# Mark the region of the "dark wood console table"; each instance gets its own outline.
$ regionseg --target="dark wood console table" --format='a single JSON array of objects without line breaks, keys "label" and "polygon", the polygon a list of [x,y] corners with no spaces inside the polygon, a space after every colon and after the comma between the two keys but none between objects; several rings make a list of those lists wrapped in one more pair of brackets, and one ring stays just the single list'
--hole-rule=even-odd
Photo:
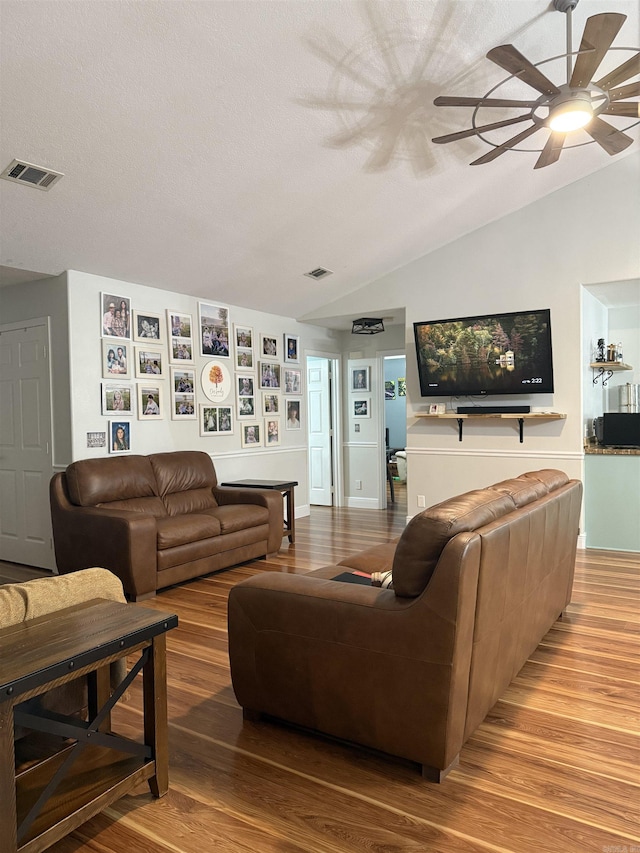
[{"label": "dark wood console table", "polygon": [[[98,599],[0,630],[0,835],[2,850],[8,853],[39,853],[125,794],[143,780],[147,780],[153,794],[160,798],[168,789],[168,762],[165,633],[177,625],[177,616],[135,606]],[[88,677],[89,720],[43,711],[37,714],[19,706],[22,702],[82,676]],[[144,735],[142,744],[111,732],[111,710],[140,671],[143,677]],[[57,744],[23,768],[17,767],[13,721],[34,731],[39,744],[46,741]],[[110,664],[136,652],[140,657],[118,686],[110,689]]]},{"label": "dark wood console table", "polygon": [[276,490],[281,492],[285,501],[286,510],[283,536],[287,536],[291,544],[295,543],[295,515],[294,488],[298,485],[298,481],[286,481],[254,479],[239,480],[221,483],[222,486],[244,488],[251,488],[272,490]]}]

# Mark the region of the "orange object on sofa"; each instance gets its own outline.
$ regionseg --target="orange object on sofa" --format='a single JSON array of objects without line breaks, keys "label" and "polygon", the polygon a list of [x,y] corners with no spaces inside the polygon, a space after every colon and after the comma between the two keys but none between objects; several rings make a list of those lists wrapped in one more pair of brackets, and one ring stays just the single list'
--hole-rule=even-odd
[{"label": "orange object on sofa", "polygon": [[[418,763],[427,779],[440,781],[458,761],[460,750],[570,601],[583,485],[557,470],[541,470],[452,498],[415,515],[397,541],[357,553],[338,564],[302,575],[270,572],[241,581],[229,594],[229,648],[233,688],[249,719],[264,714]],[[349,569],[368,573],[392,571],[393,589],[334,580]]]},{"label": "orange object on sofa", "polygon": [[56,560],[59,572],[65,573],[96,565],[109,569],[121,579],[127,596],[136,601],[152,596],[159,589],[249,560],[277,552],[281,546],[283,531],[283,507],[281,493],[252,489],[218,487],[214,465],[209,455],[200,451],[176,451],[147,455],[132,455],[80,460],[69,465],[64,473],[58,473],[51,479],[50,498]]}]

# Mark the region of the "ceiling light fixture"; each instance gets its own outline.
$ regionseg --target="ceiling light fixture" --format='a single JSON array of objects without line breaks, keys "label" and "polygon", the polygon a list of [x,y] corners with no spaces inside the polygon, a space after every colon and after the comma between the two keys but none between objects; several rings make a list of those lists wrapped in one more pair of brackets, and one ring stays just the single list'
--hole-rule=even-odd
[{"label": "ceiling light fixture", "polygon": [[555,99],[550,105],[548,125],[552,131],[565,133],[585,127],[595,117],[590,93],[577,91]]},{"label": "ceiling light fixture", "polygon": [[383,320],[382,318],[370,318],[364,317],[352,321],[352,334],[372,335],[386,331],[385,330]]}]

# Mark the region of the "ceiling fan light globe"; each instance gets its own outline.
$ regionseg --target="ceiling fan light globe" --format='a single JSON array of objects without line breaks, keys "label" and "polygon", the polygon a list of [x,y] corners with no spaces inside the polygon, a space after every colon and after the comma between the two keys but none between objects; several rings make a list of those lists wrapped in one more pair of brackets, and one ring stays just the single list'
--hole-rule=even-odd
[{"label": "ceiling fan light globe", "polygon": [[585,127],[593,118],[593,109],[581,102],[579,102],[574,105],[570,103],[564,105],[551,112],[548,123],[549,127],[555,132],[568,132]]}]

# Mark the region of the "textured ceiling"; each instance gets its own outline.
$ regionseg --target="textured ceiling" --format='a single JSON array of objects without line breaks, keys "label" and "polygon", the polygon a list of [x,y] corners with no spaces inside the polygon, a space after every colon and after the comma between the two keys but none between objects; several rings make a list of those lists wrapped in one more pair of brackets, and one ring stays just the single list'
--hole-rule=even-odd
[{"label": "textured ceiling", "polygon": [[[469,127],[471,110],[434,108],[435,95],[482,95],[509,75],[483,57],[492,46],[511,42],[534,63],[564,53],[566,17],[541,0],[425,0],[359,3],[348,0],[228,0],[131,2],[2,0],[0,171],[15,157],[65,173],[65,177],[48,193],[0,181],[3,283],[25,280],[25,269],[44,276],[75,269],[299,318],[454,239],[613,162],[596,143],[565,151],[555,165],[534,172],[536,153],[512,152],[483,167],[467,165],[489,148],[476,138],[437,147],[430,138]],[[582,0],[573,17],[575,48],[588,15],[615,10],[629,17],[613,46],[634,47],[640,43],[639,0]],[[334,275],[317,282],[302,275],[319,265],[332,269]],[[545,73],[562,83],[565,65],[559,61],[544,66]],[[616,50],[601,66],[614,67],[632,54]],[[634,144],[618,157],[637,152],[639,130],[633,129]],[[614,119],[616,126],[628,126],[632,120]]]}]

